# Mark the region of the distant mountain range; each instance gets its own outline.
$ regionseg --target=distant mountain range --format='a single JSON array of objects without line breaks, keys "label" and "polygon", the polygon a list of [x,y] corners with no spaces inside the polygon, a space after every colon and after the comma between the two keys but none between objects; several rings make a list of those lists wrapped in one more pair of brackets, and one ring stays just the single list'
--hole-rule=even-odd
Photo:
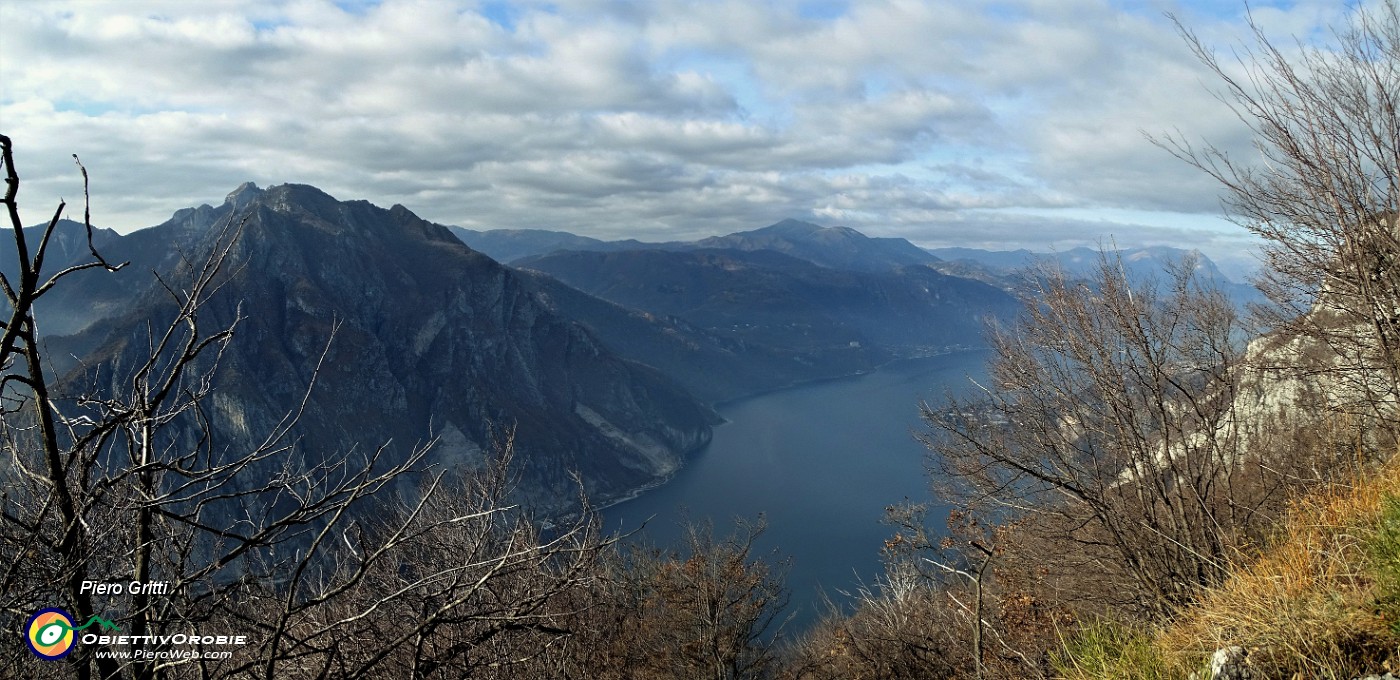
[{"label": "distant mountain range", "polygon": [[[689,242],[600,241],[564,232],[533,230],[453,231],[469,245],[547,281],[556,281],[622,308],[644,313],[648,328],[619,333],[615,315],[602,322],[591,319],[587,310],[575,309],[573,315],[622,353],[659,368],[705,399],[721,400],[810,380],[869,370],[892,358],[979,344],[983,317],[1012,314],[1018,303],[996,287],[942,274],[933,268],[939,259],[903,239],[871,238],[851,229],[786,220],[767,227]],[[598,310],[596,301],[583,307]],[[682,344],[690,351],[673,351]]]},{"label": "distant mountain range", "polygon": [[521,230],[513,229],[478,231],[456,226],[448,226],[452,233],[469,246],[503,263],[508,263],[521,258],[564,250],[587,251],[612,251],[655,246],[634,240],[614,241],[605,241],[561,231],[530,229]]},{"label": "distant mountain range", "polygon": [[874,271],[828,267],[775,250],[699,248],[684,251],[638,250],[615,252],[564,252],[516,261],[518,268],[542,272],[582,291],[624,306],[685,320],[712,333],[751,345],[785,349],[806,364],[840,367],[849,362],[862,366],[898,355],[935,353],[954,346],[978,344],[984,317],[1013,314],[1019,305],[1010,295],[988,284],[945,275],[925,265],[909,265]]},{"label": "distant mountain range", "polygon": [[[1072,276],[1087,276],[1098,264],[1098,249],[1079,247],[1064,251],[1036,252],[1023,249],[1007,251],[993,251],[955,247],[929,249],[930,253],[945,261],[977,263],[997,272],[1006,274],[1039,264],[1051,264],[1059,267]],[[1160,276],[1167,266],[1187,256],[1197,259],[1197,272],[1213,281],[1230,281],[1215,264],[1198,251],[1162,246],[1148,247],[1120,249],[1121,258],[1130,277],[1140,279],[1149,276]]]},{"label": "distant mountain range", "polygon": [[[80,256],[89,252],[86,230],[83,224],[72,220],[61,219],[49,243],[47,254],[50,262],[69,262]],[[13,247],[0,248],[0,270],[9,276],[18,271],[17,253]],[[121,236],[112,229],[94,228],[92,244],[100,249]],[[25,228],[26,241],[32,249],[37,248],[45,225],[36,225]],[[11,242],[7,234],[6,243]]]},{"label": "distant mountain range", "polygon": [[562,251],[585,252],[615,252],[641,250],[683,251],[699,249],[779,252],[829,268],[863,271],[882,271],[902,266],[935,263],[938,259],[904,239],[890,238],[872,238],[846,227],[824,227],[810,223],[790,219],[759,229],[706,238],[698,241],[647,243],[634,240],[604,241],[561,231],[533,230],[499,230],[477,231],[452,226],[453,233],[469,246],[505,263]]},{"label": "distant mountain range", "polygon": [[[248,444],[296,408],[334,325],[339,328],[299,429],[299,455],[311,461],[389,442],[401,450],[436,437],[435,461],[474,465],[489,445],[493,430],[515,426],[522,487],[541,503],[562,505],[575,471],[596,500],[607,501],[666,478],[706,441],[717,418],[709,404],[806,381],[867,371],[891,359],[979,346],[985,320],[1015,314],[1020,303],[1006,290],[1030,254],[923,250],[902,239],[870,238],[854,230],[787,220],[764,228],[689,242],[604,241],[552,231],[472,231],[427,223],[402,206],[384,209],[362,201],[339,201],[308,185],[284,185],[263,190],[245,183],[218,205],[183,209],[159,226],[123,235],[98,229],[93,240],[109,260],[131,262],[119,273],[84,271],[48,295],[39,313],[52,359],[73,388],[117,389],[148,346],[146,324],[167,314],[155,273],[170,281],[183,262],[200,261],[215,247],[217,225],[232,220],[244,223],[228,261],[228,279],[200,318],[211,326],[244,318],[218,370],[219,393],[208,412],[213,432],[231,451]],[[65,221],[58,229],[49,268],[83,260],[88,250],[83,226]],[[1149,271],[1172,252],[1127,255],[1131,267]],[[7,274],[16,267],[12,255],[0,265]]]},{"label": "distant mountain range", "polygon": [[[1056,267],[1071,277],[1089,277],[1098,266],[1100,252],[1094,248],[1080,247],[1063,251],[1037,252],[1022,249],[1006,251],[992,251],[967,248],[952,247],[929,249],[930,253],[940,258],[939,270],[952,275],[969,277],[993,283],[1009,289],[1019,287],[1026,269],[1041,265]],[[1203,280],[1214,284],[1239,305],[1264,302],[1263,296],[1253,285],[1232,280],[1212,261],[1199,251],[1163,246],[1133,247],[1118,250],[1126,277],[1136,285],[1152,281],[1167,283],[1169,268],[1190,258],[1195,264],[1195,274]]]},{"label": "distant mountain range", "polygon": [[[68,282],[40,300],[38,307],[44,324],[41,332],[49,334],[68,334],[77,331],[91,319],[101,315],[100,308],[103,302],[96,299],[66,304],[55,302],[60,298],[78,298]],[[51,275],[70,263],[86,259],[90,260],[88,237],[84,224],[64,219],[58,222],[47,249],[44,270],[46,274]],[[17,252],[8,234],[3,241],[5,245],[0,247],[0,271],[12,282],[17,281],[19,266]],[[92,245],[104,253],[112,243],[123,238],[119,233],[109,229],[93,228]],[[33,252],[38,249],[45,225],[37,225],[25,228],[26,242]]]},{"label": "distant mountain range", "polygon": [[[826,227],[790,219],[763,228],[687,242],[642,242],[635,240],[604,241],[561,231],[537,230],[492,230],[480,231],[449,227],[466,244],[506,264],[561,251],[590,252],[617,252],[637,250],[683,251],[703,248],[780,252],[830,268],[866,271],[880,271],[915,264],[932,266],[948,274],[1007,284],[1023,270],[1038,264],[1053,264],[1072,276],[1088,276],[1097,261],[1098,249],[1082,247],[1061,251],[1034,251],[1023,249],[1001,251],[956,247],[922,249],[901,238],[872,238],[846,227]],[[1206,278],[1226,286],[1249,286],[1226,276],[1216,264],[1199,251],[1160,245],[1119,249],[1129,277],[1139,282],[1150,276],[1160,278],[1168,265],[1189,256],[1197,260],[1197,271]]]}]

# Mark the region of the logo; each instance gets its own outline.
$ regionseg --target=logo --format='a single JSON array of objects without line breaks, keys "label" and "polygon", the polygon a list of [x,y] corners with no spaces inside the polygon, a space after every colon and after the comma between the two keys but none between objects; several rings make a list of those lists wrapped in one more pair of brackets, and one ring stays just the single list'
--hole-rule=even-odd
[{"label": "logo", "polygon": [[113,630],[118,629],[112,622],[95,615],[81,626],[74,626],[72,617],[64,610],[57,608],[47,608],[36,613],[30,618],[26,628],[27,633],[26,640],[32,652],[41,658],[49,660],[61,659],[71,652],[75,642],[75,633],[97,623],[103,627]]},{"label": "logo", "polygon": [[40,611],[32,616],[27,627],[27,641],[31,650],[41,658],[52,660],[61,659],[71,652],[74,645],[74,639],[72,619],[63,609],[49,608]]}]

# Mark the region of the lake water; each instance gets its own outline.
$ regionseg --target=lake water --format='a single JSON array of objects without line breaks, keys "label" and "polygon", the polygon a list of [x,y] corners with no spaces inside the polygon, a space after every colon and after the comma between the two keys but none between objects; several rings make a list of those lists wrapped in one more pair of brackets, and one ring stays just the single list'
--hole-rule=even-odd
[{"label": "lake water", "polygon": [[[786,581],[791,595],[789,630],[802,631],[820,615],[821,592],[842,603],[841,591],[853,591],[861,582],[870,584],[881,574],[880,547],[894,530],[882,522],[886,507],[906,501],[929,502],[932,498],[924,468],[925,449],[913,436],[922,430],[918,407],[921,398],[936,404],[948,391],[963,392],[971,386],[967,378],[985,376],[986,351],[973,351],[895,362],[865,375],[810,384],[733,402],[718,409],[728,422],[715,429],[713,441],[665,485],[603,511],[605,530],[632,530],[651,518],[640,537],[664,548],[680,543],[683,519],[713,522],[717,539],[732,532],[735,518],[764,518],[768,524],[757,553],[767,559],[791,559]],[[930,523],[940,527],[947,507],[932,507],[929,514]]]}]

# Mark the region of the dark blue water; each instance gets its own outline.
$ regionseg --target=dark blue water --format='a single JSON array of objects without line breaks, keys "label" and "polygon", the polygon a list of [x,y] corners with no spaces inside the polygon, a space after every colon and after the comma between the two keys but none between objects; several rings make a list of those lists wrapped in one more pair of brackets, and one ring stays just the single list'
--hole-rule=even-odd
[{"label": "dark blue water", "polygon": [[[936,405],[949,390],[963,392],[971,386],[967,378],[983,376],[987,353],[978,351],[895,362],[867,375],[811,384],[730,403],[718,409],[728,422],[715,429],[713,441],[666,485],[603,511],[605,529],[629,531],[651,518],[640,538],[663,547],[677,546],[682,539],[681,519],[713,522],[717,538],[732,533],[735,518],[764,518],[768,524],[757,554],[767,559],[791,559],[786,581],[791,593],[792,630],[804,630],[821,612],[821,593],[844,604],[840,591],[852,591],[861,583],[871,584],[882,572],[878,551],[894,529],[882,523],[886,507],[906,501],[933,502],[924,468],[925,449],[913,436],[922,429],[918,406],[922,398]],[[947,511],[934,502],[928,517],[937,528]]]}]

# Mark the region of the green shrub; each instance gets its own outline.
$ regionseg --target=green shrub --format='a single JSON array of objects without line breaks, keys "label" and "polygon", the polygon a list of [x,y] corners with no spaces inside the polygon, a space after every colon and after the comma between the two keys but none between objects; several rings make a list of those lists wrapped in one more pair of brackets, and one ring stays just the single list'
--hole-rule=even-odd
[{"label": "green shrub", "polygon": [[1384,618],[1392,634],[1400,635],[1400,497],[1388,494],[1383,500],[1380,514],[1374,532],[1366,542],[1369,566],[1377,585],[1376,611]]}]

